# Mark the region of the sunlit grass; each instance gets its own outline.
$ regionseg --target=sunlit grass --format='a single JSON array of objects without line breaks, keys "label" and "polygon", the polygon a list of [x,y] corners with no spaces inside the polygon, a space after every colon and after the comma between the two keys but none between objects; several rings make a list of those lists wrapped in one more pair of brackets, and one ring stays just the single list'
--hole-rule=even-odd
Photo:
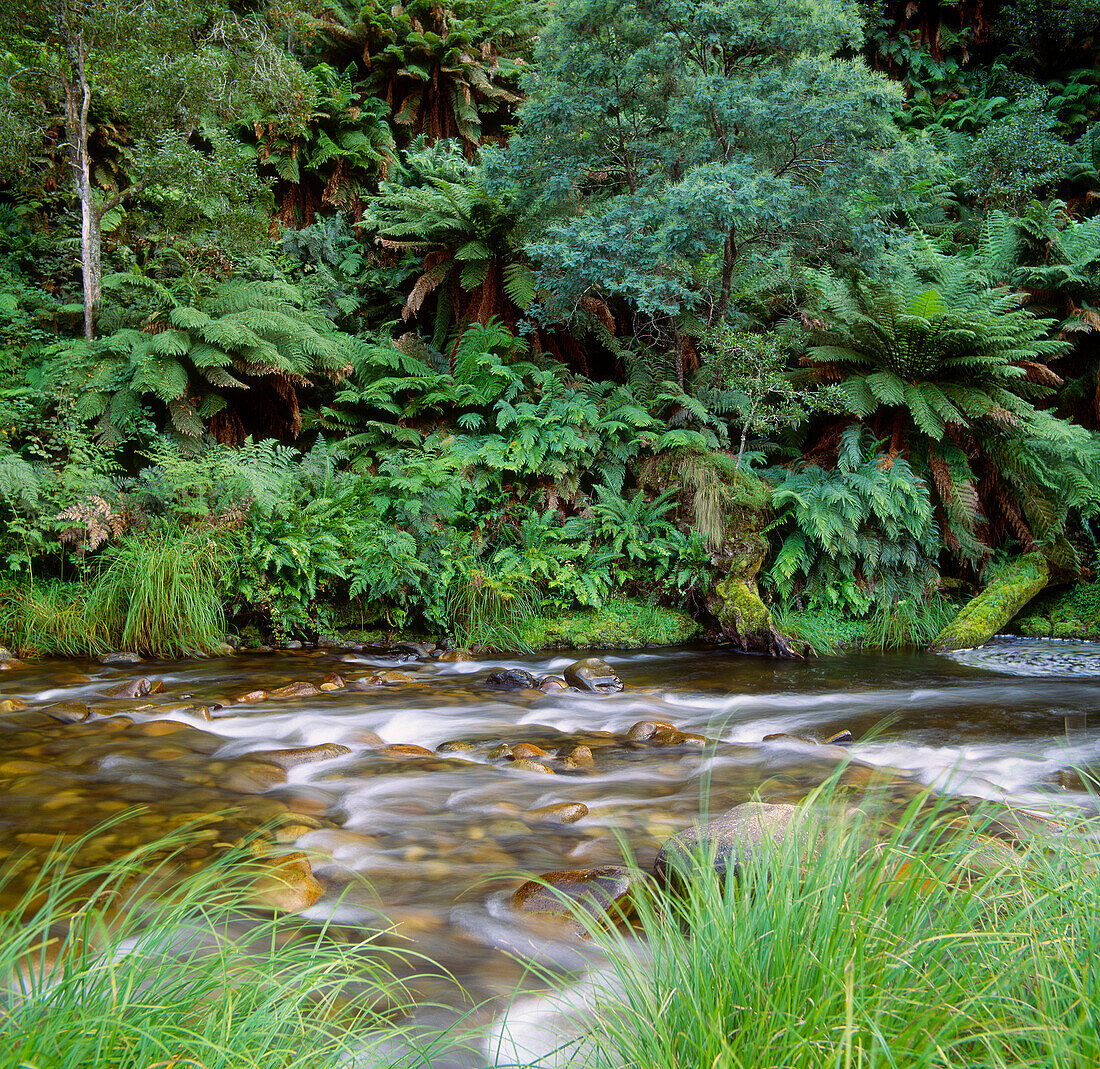
[{"label": "sunlit grass", "polygon": [[738,880],[718,880],[705,850],[693,859],[694,877],[679,891],[657,888],[637,902],[642,941],[595,924],[595,939],[611,956],[610,980],[599,992],[595,1068],[626,1065],[670,1069],[717,1066],[726,1069],[808,1069],[895,1066],[901,1069],[1048,1066],[1063,1069],[1100,1065],[1100,886],[1095,851],[1063,843],[1012,852],[998,841],[961,833],[943,814],[914,806],[883,843],[871,849],[872,822],[861,821],[841,832],[827,821],[815,858],[792,841],[771,846],[743,867]]},{"label": "sunlit grass", "polygon": [[[0,916],[0,1065],[4,1069],[168,1069],[316,1069],[349,1064],[353,1055],[399,1036],[401,1011],[410,1001],[392,969],[402,956],[379,945],[369,931],[357,942],[342,941],[332,930],[257,910],[256,887],[265,874],[245,850],[230,850],[186,878],[166,881],[165,874],[188,843],[185,832],[102,867],[78,872],[71,864],[79,843],[43,862],[30,886]],[[377,1066],[431,1064],[418,1056],[404,1060],[383,1055]],[[0,891],[7,899],[16,867],[9,863]]]}]

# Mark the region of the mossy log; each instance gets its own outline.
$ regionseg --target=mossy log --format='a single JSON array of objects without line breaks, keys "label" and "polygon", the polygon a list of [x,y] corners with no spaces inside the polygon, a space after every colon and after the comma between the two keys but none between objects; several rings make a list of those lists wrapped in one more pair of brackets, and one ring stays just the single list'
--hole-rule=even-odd
[{"label": "mossy log", "polygon": [[965,605],[955,618],[932,643],[930,648],[936,653],[980,647],[1000,631],[1032,598],[1046,587],[1051,580],[1050,565],[1043,555],[1037,552],[1023,555],[998,571],[984,590]]}]

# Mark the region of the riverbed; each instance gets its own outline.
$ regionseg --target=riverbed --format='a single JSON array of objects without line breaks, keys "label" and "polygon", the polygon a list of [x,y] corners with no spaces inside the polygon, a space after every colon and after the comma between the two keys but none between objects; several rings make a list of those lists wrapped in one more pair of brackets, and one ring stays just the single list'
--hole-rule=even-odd
[{"label": "riverbed", "polygon": [[[601,653],[626,684],[617,695],[490,690],[485,679],[495,667],[523,668],[538,676],[557,676],[582,653],[445,661],[407,651],[324,649],[166,663],[32,662],[0,674],[0,747],[0,865],[19,855],[40,856],[113,816],[122,822],[82,847],[82,859],[93,864],[205,815],[234,811],[194,837],[193,861],[269,822],[286,850],[305,850],[326,893],[305,915],[354,929],[393,924],[392,939],[433,961],[416,994],[485,1024],[528,978],[528,965],[580,968],[586,947],[515,915],[509,896],[526,875],[619,863],[626,850],[645,868],[666,838],[691,825],[703,809],[721,810],[756,795],[770,801],[797,801],[838,767],[837,748],[815,745],[839,732],[850,731],[848,780],[858,787],[877,767],[902,797],[925,786],[1045,812],[1094,808],[1088,769],[1100,769],[1100,644],[1000,638],[981,649],[943,657],[920,653],[861,655],[784,663],[706,648]],[[347,752],[297,764],[276,775],[262,753],[334,744]],[[351,682],[388,670],[408,678],[283,697],[269,695],[289,683]],[[709,741],[629,738],[633,724],[660,720]],[[520,743],[543,750],[540,771],[511,758]],[[140,677],[164,689],[129,697],[110,694]],[[591,761],[571,758],[580,746],[591,752]]]}]

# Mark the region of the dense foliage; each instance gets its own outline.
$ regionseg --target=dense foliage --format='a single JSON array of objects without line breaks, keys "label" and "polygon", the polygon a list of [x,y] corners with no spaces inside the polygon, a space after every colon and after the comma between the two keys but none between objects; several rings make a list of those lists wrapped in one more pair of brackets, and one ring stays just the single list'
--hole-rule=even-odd
[{"label": "dense foliage", "polygon": [[[710,625],[708,593],[723,574],[761,569],[764,593],[782,614],[821,611],[867,621],[882,643],[917,641],[942,614],[944,585],[978,581],[988,561],[1038,547],[1068,577],[1094,567],[1100,490],[1100,88],[1095,4],[992,3],[958,10],[886,0],[644,1],[412,0],[407,4],[227,5],[219,0],[67,0],[10,7],[0,26],[0,638],[25,650],[72,652],[122,644],[168,653],[211,651],[227,633],[306,638],[343,629],[419,630],[471,646],[519,647],[529,618],[599,608],[626,594],[688,610]],[[134,609],[118,593],[138,575],[159,575],[184,623],[172,639],[168,600]]]}]

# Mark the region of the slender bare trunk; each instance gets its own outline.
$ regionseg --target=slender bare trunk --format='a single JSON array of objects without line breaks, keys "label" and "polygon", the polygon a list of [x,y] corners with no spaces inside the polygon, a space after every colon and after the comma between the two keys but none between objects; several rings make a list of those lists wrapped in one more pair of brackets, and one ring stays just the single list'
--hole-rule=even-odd
[{"label": "slender bare trunk", "polygon": [[88,144],[88,118],[92,96],[85,63],[87,51],[83,28],[71,25],[67,0],[59,0],[57,7],[57,22],[68,62],[68,70],[62,65],[61,75],[66,101],[66,137],[75,190],[81,202],[81,256],[83,283],[84,335],[89,341],[94,337],[95,319],[101,297],[101,229],[102,211],[94,203],[90,171]]}]

